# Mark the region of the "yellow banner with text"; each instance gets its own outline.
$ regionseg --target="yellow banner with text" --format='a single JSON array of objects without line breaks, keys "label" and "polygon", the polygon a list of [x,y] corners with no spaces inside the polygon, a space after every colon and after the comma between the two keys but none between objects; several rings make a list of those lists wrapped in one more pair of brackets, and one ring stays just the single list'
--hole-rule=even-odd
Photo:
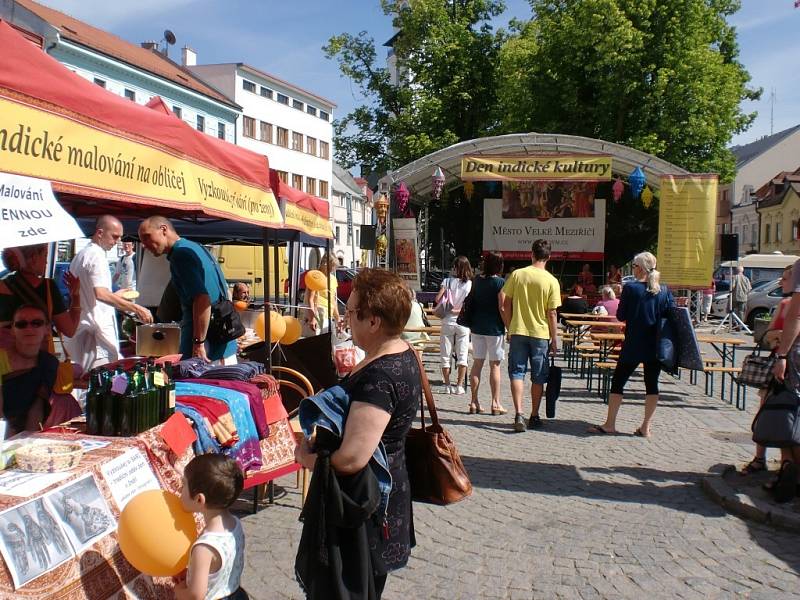
[{"label": "yellow banner with text", "polygon": [[718,179],[717,174],[699,174],[684,176],[662,176],[660,186],[658,248],[658,269],[661,274],[661,280],[672,288],[706,288],[710,286],[713,274],[715,243],[716,206]]},{"label": "yellow banner with text", "polygon": [[312,211],[282,199],[283,212],[284,222],[287,227],[297,229],[309,235],[325,238],[329,239],[333,237],[330,222],[322,216]]},{"label": "yellow banner with text", "polygon": [[473,181],[478,180],[498,181],[507,180],[559,180],[598,181],[611,180],[612,157],[605,155],[579,155],[558,154],[554,155],[506,156],[462,156],[461,179]]},{"label": "yellow banner with text", "polygon": [[272,192],[165,151],[76,121],[64,116],[25,105],[0,97],[0,170],[97,190],[104,190],[148,204],[169,206],[187,210],[200,210],[216,216],[267,226],[280,226],[282,220],[276,199]]}]

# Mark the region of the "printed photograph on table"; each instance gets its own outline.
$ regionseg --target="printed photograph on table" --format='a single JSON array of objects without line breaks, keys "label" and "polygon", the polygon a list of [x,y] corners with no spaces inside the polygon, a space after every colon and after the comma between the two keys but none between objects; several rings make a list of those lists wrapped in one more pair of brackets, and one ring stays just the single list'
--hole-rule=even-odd
[{"label": "printed photograph on table", "polygon": [[52,511],[40,497],[24,504],[19,505],[0,513],[0,549],[16,589],[21,587],[40,576],[52,570],[73,557],[74,553],[61,526],[56,520]]},{"label": "printed photograph on table", "polygon": [[58,520],[66,534],[72,547],[77,554],[100,538],[110,533],[116,529],[116,522],[93,476],[90,474],[52,492],[45,496],[45,503],[49,506],[51,514]]}]

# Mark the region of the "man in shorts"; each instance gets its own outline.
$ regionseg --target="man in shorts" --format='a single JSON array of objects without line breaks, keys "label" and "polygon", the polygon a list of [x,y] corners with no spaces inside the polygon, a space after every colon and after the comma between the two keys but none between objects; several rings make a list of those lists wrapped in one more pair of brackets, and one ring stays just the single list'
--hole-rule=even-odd
[{"label": "man in shorts", "polygon": [[532,429],[541,427],[542,423],[538,413],[543,391],[549,372],[548,354],[557,352],[557,317],[556,310],[561,304],[560,284],[545,268],[551,252],[549,242],[540,238],[532,244],[532,265],[515,271],[510,275],[503,288],[505,296],[503,307],[503,318],[510,337],[510,345],[508,365],[512,396],[515,409],[514,431],[523,432],[526,426],[522,411],[523,381],[529,366],[531,371],[531,385],[532,411],[526,427]]}]

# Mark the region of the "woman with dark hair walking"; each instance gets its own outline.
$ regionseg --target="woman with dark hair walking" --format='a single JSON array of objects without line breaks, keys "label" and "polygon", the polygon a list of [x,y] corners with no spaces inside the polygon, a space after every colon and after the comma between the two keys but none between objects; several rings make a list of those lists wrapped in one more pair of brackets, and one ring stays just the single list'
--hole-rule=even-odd
[{"label": "woman with dark hair walking", "polygon": [[492,400],[491,411],[494,416],[508,412],[500,404],[500,364],[504,357],[504,342],[505,328],[502,316],[502,309],[505,296],[502,291],[505,280],[498,275],[503,272],[503,257],[498,253],[490,252],[484,257],[482,274],[473,280],[471,307],[471,329],[473,349],[473,363],[470,374],[470,379],[472,399],[468,409],[470,413],[483,413],[478,397],[481,373],[485,360],[489,360],[489,380]]},{"label": "woman with dark hair walking", "polygon": [[589,433],[610,434],[616,433],[616,418],[621,405],[624,386],[640,362],[644,365],[644,377],[646,389],[644,419],[633,435],[641,437],[650,437],[650,424],[658,402],[658,381],[662,367],[656,357],[659,322],[661,318],[674,303],[672,295],[666,286],[660,284],[660,274],[656,269],[656,257],[649,252],[642,252],[633,258],[633,275],[637,280],[624,285],[617,311],[617,319],[626,323],[625,336],[619,359],[612,378],[607,417],[603,424],[590,427]]},{"label": "woman with dark hair walking", "polygon": [[[466,297],[472,288],[473,271],[469,260],[464,256],[457,256],[454,262],[452,271],[453,275],[442,282],[442,286],[436,297],[436,303],[440,302],[446,294],[449,294],[452,306],[452,310],[442,318],[440,336],[440,356],[444,387],[444,393],[465,394],[465,390],[462,383],[466,374],[470,330],[466,327],[457,324],[457,318]],[[454,351],[456,355],[457,375],[457,384],[451,387],[450,382],[450,359]]]}]

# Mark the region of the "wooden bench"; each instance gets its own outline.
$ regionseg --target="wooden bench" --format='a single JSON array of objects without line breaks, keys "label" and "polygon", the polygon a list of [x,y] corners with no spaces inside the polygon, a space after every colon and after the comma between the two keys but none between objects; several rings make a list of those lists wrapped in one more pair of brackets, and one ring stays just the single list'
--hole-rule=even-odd
[{"label": "wooden bench", "polygon": [[[709,396],[714,396],[714,374],[719,373],[721,377],[720,387],[721,393],[721,399],[725,401],[725,375],[729,376],[736,385],[736,402],[737,408],[739,408],[740,396],[744,390],[740,389],[746,386],[740,385],[736,377],[741,371],[740,367],[721,366],[710,365],[704,367],[703,371],[705,376],[705,394]],[[729,403],[733,403],[733,398],[730,398]],[[744,405],[744,398],[741,403]]]}]

